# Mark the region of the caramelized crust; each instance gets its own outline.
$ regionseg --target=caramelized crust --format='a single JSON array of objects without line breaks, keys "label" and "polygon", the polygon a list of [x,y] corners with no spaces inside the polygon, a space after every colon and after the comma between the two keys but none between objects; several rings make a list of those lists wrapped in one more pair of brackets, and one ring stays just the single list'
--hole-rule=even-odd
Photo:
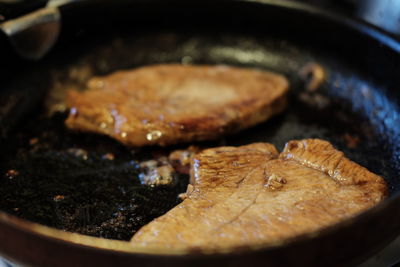
[{"label": "caramelized crust", "polygon": [[308,140],[296,141],[292,141],[288,142],[280,156],[280,158],[293,160],[307,167],[319,170],[325,173],[340,184],[349,186],[354,185],[361,187],[367,193],[371,194],[371,197],[375,197],[377,202],[381,200],[382,196],[387,195],[387,186],[384,180],[379,176],[369,171],[363,167],[345,157],[344,153],[336,150],[329,142],[323,141],[316,139],[306,139]]},{"label": "caramelized crust", "polygon": [[76,130],[93,132],[107,135],[129,146],[166,145],[185,142],[215,139],[225,134],[232,133],[259,123],[282,111],[286,105],[286,100],[285,96],[288,89],[288,81],[282,76],[269,72],[225,66],[187,66],[170,64],[149,66],[127,71],[120,71],[110,75],[91,79],[88,83],[88,90],[81,92],[70,90],[67,95],[67,105],[71,111],[66,123],[69,128]]},{"label": "caramelized crust", "polygon": [[261,143],[238,147],[223,147],[205,150],[193,157],[191,174],[195,185],[189,185],[186,199],[166,214],[158,218],[140,229],[131,240],[132,246],[198,248],[220,248],[272,242],[289,238],[314,231],[355,215],[375,205],[387,195],[387,188],[383,179],[344,157],[343,153],[334,149],[330,143],[316,139],[292,141],[287,144],[280,156],[273,145]]}]

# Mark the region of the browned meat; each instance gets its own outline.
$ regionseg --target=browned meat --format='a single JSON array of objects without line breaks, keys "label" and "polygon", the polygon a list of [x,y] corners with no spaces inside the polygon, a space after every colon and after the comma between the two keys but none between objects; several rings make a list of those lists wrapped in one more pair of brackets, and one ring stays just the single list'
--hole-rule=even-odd
[{"label": "browned meat", "polygon": [[192,158],[196,153],[201,151],[202,150],[198,147],[194,146],[190,146],[190,147],[184,150],[176,150],[171,152],[169,156],[169,160],[176,170],[180,173],[187,174],[187,176],[190,172],[190,165]]},{"label": "browned meat", "polygon": [[288,82],[284,77],[273,73],[254,70],[223,66],[154,65],[127,71],[122,71],[103,77],[92,78],[88,83],[88,90],[83,92],[69,91],[67,97],[67,105],[71,111],[66,123],[69,128],[77,130],[94,132],[110,136],[127,145],[134,146],[157,145],[166,145],[184,142],[215,139],[224,134],[234,132],[251,126],[266,120],[273,115],[282,111],[286,105],[285,97],[288,87]]},{"label": "browned meat", "polygon": [[238,147],[223,147],[205,150],[195,156],[192,162],[192,175],[195,179],[195,186],[189,186],[186,199],[172,210],[140,229],[131,240],[132,246],[198,248],[218,248],[263,243],[285,239],[316,230],[357,214],[375,205],[387,195],[387,186],[382,178],[346,158],[343,153],[334,149],[330,143],[315,138],[301,141],[290,141],[280,155],[272,144],[260,143]]}]

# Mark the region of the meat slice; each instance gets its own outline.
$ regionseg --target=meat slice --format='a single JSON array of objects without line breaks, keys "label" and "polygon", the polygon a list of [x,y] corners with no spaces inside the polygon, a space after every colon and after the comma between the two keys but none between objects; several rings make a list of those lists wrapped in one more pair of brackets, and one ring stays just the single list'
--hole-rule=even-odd
[{"label": "meat slice", "polygon": [[380,202],[387,194],[387,186],[382,178],[346,158],[342,152],[335,150],[330,143],[316,139],[309,139],[298,141],[290,141],[280,155],[273,145],[261,143],[238,147],[223,147],[205,150],[193,157],[191,174],[195,180],[195,184],[188,187],[187,198],[180,204],[165,214],[140,229],[130,241],[133,246],[155,247],[204,248],[220,248],[270,242],[289,238],[316,230],[357,214]]},{"label": "meat slice", "polygon": [[148,66],[126,71],[120,71],[108,76],[93,78],[88,82],[88,90],[81,92],[72,90],[67,93],[66,104],[71,110],[65,124],[70,128],[76,130],[93,132],[107,135],[129,146],[166,145],[185,142],[215,139],[225,134],[235,132],[259,123],[280,112],[285,108],[286,102],[285,96],[288,89],[288,82],[283,76],[269,72],[225,66],[187,66],[173,64]]}]

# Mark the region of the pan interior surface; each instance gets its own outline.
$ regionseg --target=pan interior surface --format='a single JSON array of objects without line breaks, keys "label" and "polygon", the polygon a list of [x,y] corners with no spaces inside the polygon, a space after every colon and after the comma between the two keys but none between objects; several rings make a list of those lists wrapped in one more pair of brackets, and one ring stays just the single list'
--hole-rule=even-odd
[{"label": "pan interior surface", "polygon": [[[400,171],[400,124],[399,93],[393,89],[400,79],[393,74],[398,64],[393,60],[388,60],[389,64],[382,73],[375,66],[392,57],[391,52],[382,51],[383,57],[365,59],[361,54],[368,50],[365,46],[358,51],[346,49],[329,39],[319,41],[312,28],[291,34],[292,28],[275,28],[281,21],[274,22],[275,29],[265,28],[250,19],[233,30],[237,24],[232,19],[224,21],[231,28],[211,28],[212,23],[225,19],[211,16],[209,21],[197,31],[188,30],[188,26],[177,27],[178,19],[172,19],[165,24],[165,29],[155,29],[154,25],[116,30],[116,26],[107,26],[101,33],[88,29],[76,32],[72,40],[63,42],[42,62],[29,64],[16,75],[10,75],[4,83],[0,121],[2,127],[1,176],[1,189],[0,209],[16,216],[65,230],[65,216],[59,212],[67,211],[77,215],[70,231],[107,238],[127,240],[144,224],[160,215],[178,203],[177,194],[184,191],[187,183],[187,177],[183,177],[173,187],[165,189],[145,188],[137,182],[138,174],[137,165],[141,160],[151,158],[154,154],[165,153],[178,147],[163,149],[154,148],[138,149],[126,148],[114,141],[102,136],[71,133],[63,127],[66,111],[63,102],[63,92],[71,88],[85,89],[85,82],[94,75],[104,75],[119,70],[160,63],[205,64],[223,64],[274,71],[285,75],[291,82],[288,108],[284,113],[266,122],[237,134],[225,137],[214,142],[198,144],[202,146],[241,145],[256,142],[269,142],[281,149],[286,142],[293,139],[320,138],[329,141],[351,159],[383,177],[388,184],[391,198],[395,198],[400,190],[398,175]],[[99,208],[92,205],[95,197],[101,204],[109,186],[116,186],[115,181],[127,176],[132,177],[132,183],[136,185],[134,195],[124,194],[125,198]],[[319,63],[327,72],[327,79],[316,92],[305,91],[305,82],[299,76],[299,69],[311,62]],[[81,178],[104,181],[95,194],[86,194],[93,199],[81,199],[81,193],[93,188],[93,182],[76,183]],[[52,187],[65,178],[64,188],[46,187],[37,181],[44,177],[53,181]],[[128,209],[130,218],[118,221],[120,209]],[[117,157],[111,162],[101,157],[111,152]],[[149,213],[146,207],[160,205],[164,207]],[[89,159],[83,159],[81,154],[71,154],[80,150],[86,151]],[[33,214],[28,213],[32,206],[38,207],[41,212]],[[77,184],[83,188],[77,188],[78,196],[70,189]],[[63,168],[70,169],[70,173],[54,172]],[[9,170],[16,170],[20,175],[10,175]],[[132,185],[128,185],[116,189],[121,192]],[[78,173],[82,166],[89,174]],[[47,193],[38,195],[31,193],[37,190]],[[73,25],[66,25],[67,29],[73,31]],[[138,21],[147,13],[134,18]],[[154,197],[155,192],[165,192]],[[66,199],[73,199],[63,206]],[[196,14],[194,20],[203,14]],[[144,195],[138,196],[140,189]],[[194,27],[199,25],[187,23]]]},{"label": "pan interior surface", "polygon": [[[231,34],[221,36],[166,33],[153,33],[139,37],[115,36],[111,41],[99,44],[88,53],[56,69],[43,70],[50,79],[45,100],[36,110],[36,115],[28,118],[23,127],[18,127],[6,142],[11,145],[7,154],[3,154],[3,171],[1,208],[11,214],[54,227],[101,237],[127,240],[144,224],[166,212],[178,203],[177,195],[185,191],[188,177],[181,177],[178,183],[167,189],[148,188],[140,183],[138,166],[142,158],[150,158],[156,153],[166,153],[172,149],[129,149],[105,137],[91,134],[79,134],[68,131],[63,124],[66,110],[63,104],[63,92],[71,88],[78,88],[84,90],[86,81],[94,75],[102,75],[118,70],[158,63],[207,64],[224,64],[275,71],[286,75],[291,81],[290,103],[287,111],[271,120],[237,134],[225,137],[215,142],[199,144],[203,146],[242,145],[254,142],[269,142],[281,149],[287,141],[295,139],[318,138],[328,140],[353,160],[387,179],[391,193],[399,189],[398,181],[390,178],[395,176],[395,166],[392,162],[392,154],[368,117],[362,114],[364,106],[357,106],[356,98],[379,100],[379,96],[373,96],[378,92],[373,85],[344,66],[330,64],[329,58],[313,54],[304,49],[285,41]],[[307,92],[304,81],[299,78],[299,70],[310,61],[320,64],[328,74],[328,80],[315,92]],[[26,80],[34,88],[41,86],[34,81]],[[110,153],[115,156],[116,160],[103,159]],[[101,199],[111,196],[107,201],[116,204],[110,205]],[[9,170],[19,172],[15,177]],[[165,206],[154,212],[155,207]],[[119,193],[111,192],[114,187]],[[133,190],[133,194],[123,192]],[[130,177],[127,181],[122,177]]]}]

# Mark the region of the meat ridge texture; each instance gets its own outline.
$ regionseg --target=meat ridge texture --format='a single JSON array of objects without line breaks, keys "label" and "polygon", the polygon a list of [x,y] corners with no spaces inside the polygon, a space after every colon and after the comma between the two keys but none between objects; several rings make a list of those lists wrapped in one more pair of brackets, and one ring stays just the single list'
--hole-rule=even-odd
[{"label": "meat ridge texture", "polygon": [[128,146],[167,145],[185,142],[209,140],[244,129],[264,121],[283,110],[286,105],[286,95],[288,88],[288,81],[282,76],[271,72],[218,65],[214,66],[190,66],[174,64],[163,64],[143,67],[131,70],[119,71],[104,77],[95,77],[88,81],[87,90],[82,91],[68,90],[65,102],[70,109],[70,114],[66,121],[67,127],[74,130],[92,132],[107,135]]},{"label": "meat ridge texture", "polygon": [[382,178],[346,158],[342,152],[338,151],[328,142],[316,139],[289,141],[280,155],[273,145],[265,143],[258,143],[237,147],[223,147],[208,149],[199,153],[192,158],[191,174],[195,184],[189,185],[185,200],[167,213],[141,228],[133,237],[131,241],[132,246],[153,248],[214,249],[251,245],[285,240],[303,234],[312,232],[358,214],[372,207],[387,196],[387,186]]}]

